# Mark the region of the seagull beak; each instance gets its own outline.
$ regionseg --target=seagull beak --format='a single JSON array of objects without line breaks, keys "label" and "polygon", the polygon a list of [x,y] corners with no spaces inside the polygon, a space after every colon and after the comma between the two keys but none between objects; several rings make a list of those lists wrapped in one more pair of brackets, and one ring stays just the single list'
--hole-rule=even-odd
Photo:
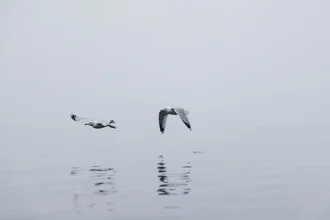
[{"label": "seagull beak", "polygon": [[85,126],[89,124],[87,123],[84,124]]}]

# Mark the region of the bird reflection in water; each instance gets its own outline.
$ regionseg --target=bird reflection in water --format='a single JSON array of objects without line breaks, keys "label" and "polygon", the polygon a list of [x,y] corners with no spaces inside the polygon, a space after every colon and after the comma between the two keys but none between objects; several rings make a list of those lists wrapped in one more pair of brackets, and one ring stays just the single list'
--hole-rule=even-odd
[{"label": "bird reflection in water", "polygon": [[74,186],[73,205],[77,213],[80,214],[90,208],[102,207],[109,211],[112,211],[113,207],[116,204],[111,201],[109,195],[113,194],[117,192],[114,179],[116,172],[113,168],[106,168],[99,166],[93,166],[86,169],[76,167],[72,167],[70,173],[73,178]]},{"label": "bird reflection in water", "polygon": [[159,196],[160,195],[185,195],[190,193],[191,192],[191,188],[189,187],[191,180],[191,171],[192,165],[191,167],[190,162],[186,163],[182,168],[184,172],[176,173],[168,173],[165,161],[163,155],[159,156],[160,161],[157,163],[158,177],[160,181],[159,186],[157,191]]}]

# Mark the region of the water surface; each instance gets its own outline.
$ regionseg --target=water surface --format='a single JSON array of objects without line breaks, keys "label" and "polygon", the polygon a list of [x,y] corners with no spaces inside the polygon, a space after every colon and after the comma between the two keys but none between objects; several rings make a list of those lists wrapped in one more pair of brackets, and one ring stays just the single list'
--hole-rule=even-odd
[{"label": "water surface", "polygon": [[134,146],[114,146],[109,143],[98,143],[93,146],[81,146],[63,145],[56,148],[43,145],[19,146],[6,147],[1,156],[1,180],[0,215],[1,219],[145,219],[259,219],[330,219],[330,187],[329,130],[324,128],[305,128],[295,129],[261,128],[246,130],[232,130],[218,140],[214,137],[200,142],[179,145],[175,143],[161,146],[139,144]]}]

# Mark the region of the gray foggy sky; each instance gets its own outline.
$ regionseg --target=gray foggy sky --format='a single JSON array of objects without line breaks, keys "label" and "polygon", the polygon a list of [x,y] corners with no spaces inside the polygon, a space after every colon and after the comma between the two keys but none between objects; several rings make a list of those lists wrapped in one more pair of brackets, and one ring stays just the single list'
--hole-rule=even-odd
[{"label": "gray foggy sky", "polygon": [[[21,144],[41,144],[60,147],[88,143],[95,140],[91,133],[99,138],[100,142],[110,142],[114,145],[123,145],[135,143],[156,143],[165,136],[179,141],[185,138],[192,144],[210,138],[216,139],[228,127],[280,126],[330,126],[329,84],[330,18],[328,1],[257,1],[97,1],[0,1],[0,38],[1,42],[0,62],[1,70],[0,77],[1,121],[0,126],[2,145],[8,147]],[[191,113],[192,133],[187,129],[178,118],[170,117],[165,135],[160,135],[157,119],[158,109],[171,105],[187,108]],[[97,132],[74,123],[69,117],[70,112],[92,118],[117,120],[119,130],[101,130]]]}]

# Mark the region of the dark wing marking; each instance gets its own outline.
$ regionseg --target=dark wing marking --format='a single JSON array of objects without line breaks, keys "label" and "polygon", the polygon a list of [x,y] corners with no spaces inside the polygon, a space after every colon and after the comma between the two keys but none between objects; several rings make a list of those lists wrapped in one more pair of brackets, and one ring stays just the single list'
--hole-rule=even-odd
[{"label": "dark wing marking", "polygon": [[75,122],[76,120],[76,115],[72,114],[70,114],[70,116]]},{"label": "dark wing marking", "polygon": [[191,130],[191,126],[188,118],[186,114],[186,111],[182,108],[174,108],[174,110],[178,115],[185,125]]},{"label": "dark wing marking", "polygon": [[159,113],[159,119],[158,117],[159,122],[159,126],[161,133],[164,133],[166,125],[166,123],[168,115],[166,111],[162,110]]}]

